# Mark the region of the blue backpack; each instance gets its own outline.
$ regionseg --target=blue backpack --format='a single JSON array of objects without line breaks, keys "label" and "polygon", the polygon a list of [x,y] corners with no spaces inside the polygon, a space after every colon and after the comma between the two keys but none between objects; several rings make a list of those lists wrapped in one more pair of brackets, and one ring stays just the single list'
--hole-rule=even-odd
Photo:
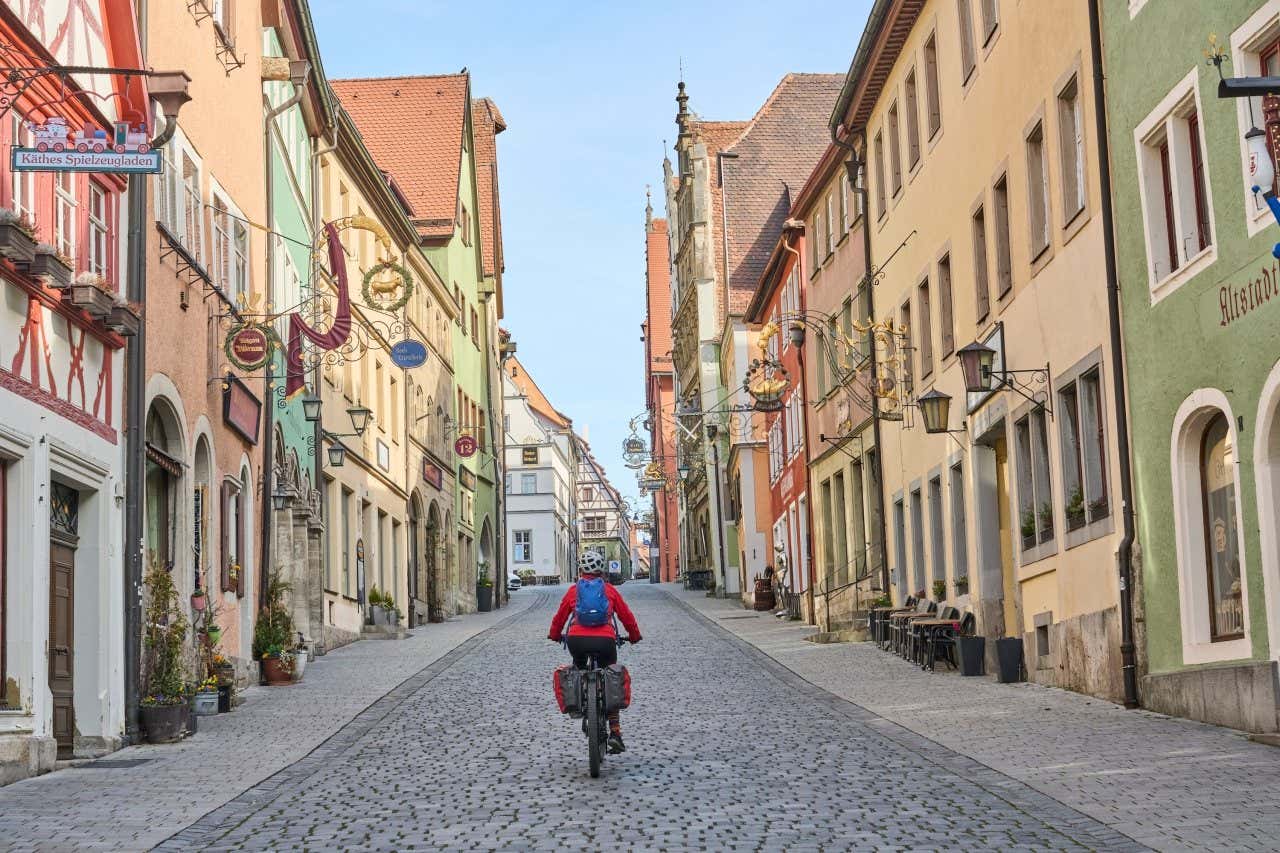
[{"label": "blue backpack", "polygon": [[577,623],[586,627],[598,627],[608,624],[611,618],[611,605],[608,599],[603,578],[599,577],[578,579],[576,586],[575,619]]}]

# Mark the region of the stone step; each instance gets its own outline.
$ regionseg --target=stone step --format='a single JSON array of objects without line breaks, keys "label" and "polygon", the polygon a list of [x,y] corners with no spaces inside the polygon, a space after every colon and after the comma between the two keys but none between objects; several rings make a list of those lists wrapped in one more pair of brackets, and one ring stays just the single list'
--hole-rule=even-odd
[{"label": "stone step", "polygon": [[364,625],[360,635],[361,640],[405,640],[409,635],[408,631],[400,626],[374,625]]},{"label": "stone step", "polygon": [[807,641],[819,644],[862,642],[866,641],[868,637],[868,630],[864,627],[852,627],[816,633],[805,637]]}]

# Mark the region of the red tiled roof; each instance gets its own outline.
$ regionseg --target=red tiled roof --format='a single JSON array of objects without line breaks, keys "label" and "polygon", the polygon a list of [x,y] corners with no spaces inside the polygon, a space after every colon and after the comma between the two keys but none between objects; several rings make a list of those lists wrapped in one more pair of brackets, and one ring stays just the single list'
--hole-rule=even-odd
[{"label": "red tiled roof", "polygon": [[355,123],[368,150],[381,168],[389,171],[411,206],[413,220],[423,238],[447,238],[453,234],[456,218],[464,126],[469,95],[469,75],[463,74],[331,80],[333,91]]},{"label": "red tiled roof", "polygon": [[477,180],[478,211],[483,265],[483,274],[487,277],[502,272],[503,262],[497,162],[496,135],[506,129],[505,121],[494,102],[486,97],[473,101],[471,110]]},{"label": "red tiled roof", "polygon": [[530,407],[559,428],[571,428],[571,420],[553,407],[548,399],[524,367],[513,355],[508,360],[503,369],[528,400]]}]

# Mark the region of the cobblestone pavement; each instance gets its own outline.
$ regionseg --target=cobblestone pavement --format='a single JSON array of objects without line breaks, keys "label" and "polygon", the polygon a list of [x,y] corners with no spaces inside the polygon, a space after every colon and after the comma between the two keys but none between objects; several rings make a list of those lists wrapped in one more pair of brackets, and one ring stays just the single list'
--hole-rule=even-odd
[{"label": "cobblestone pavement", "polygon": [[[309,663],[303,682],[286,688],[255,687],[245,691],[245,703],[233,713],[200,719],[198,736],[176,745],[130,747],[107,756],[104,764],[91,763],[0,787],[0,851],[146,850],[244,791],[304,757],[394,687],[485,630],[540,602],[542,597],[532,590],[512,594],[511,606],[487,614],[476,614],[413,630],[411,638],[401,641],[365,641],[346,646]],[[121,760],[146,762],[130,767],[110,767]]]},{"label": "cobblestone pavement", "polygon": [[743,610],[738,604],[664,585],[665,592],[726,629],[815,686],[855,703],[880,719],[870,724],[876,731],[903,730],[916,734],[926,750],[955,750],[1074,809],[1147,846],[1162,850],[1280,850],[1280,751],[1251,742],[1240,732],[1142,711],[1126,711],[1115,704],[1065,691],[1030,684],[1002,685],[989,678],[964,678],[949,672],[928,673],[870,644],[817,645],[802,640],[816,629]]}]

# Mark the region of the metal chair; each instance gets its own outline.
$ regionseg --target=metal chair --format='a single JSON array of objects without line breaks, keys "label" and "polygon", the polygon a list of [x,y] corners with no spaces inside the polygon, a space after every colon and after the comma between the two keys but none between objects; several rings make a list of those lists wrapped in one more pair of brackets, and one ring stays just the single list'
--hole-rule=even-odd
[{"label": "metal chair", "polygon": [[972,636],[976,626],[976,620],[973,612],[966,612],[954,627],[935,630],[928,639],[925,655],[926,662],[921,667],[930,671],[934,670],[936,661],[941,653],[942,659],[953,669],[958,668],[957,638]]}]

